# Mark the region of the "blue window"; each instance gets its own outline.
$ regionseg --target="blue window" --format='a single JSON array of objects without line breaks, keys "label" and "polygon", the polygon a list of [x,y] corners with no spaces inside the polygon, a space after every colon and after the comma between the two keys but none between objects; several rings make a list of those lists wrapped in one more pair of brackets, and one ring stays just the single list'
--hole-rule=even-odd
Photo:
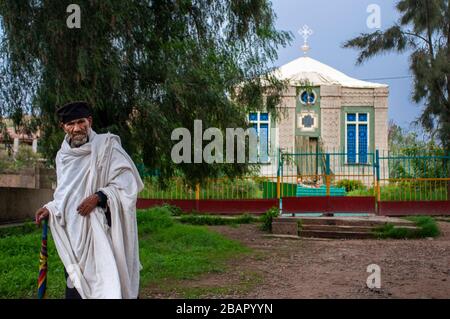
[{"label": "blue window", "polygon": [[346,113],[346,140],[347,162],[349,164],[368,164],[369,139],[369,130],[368,113]]},{"label": "blue window", "polygon": [[300,101],[304,104],[314,104],[316,99],[315,93],[313,91],[309,92],[307,91],[303,91],[300,95]]},{"label": "blue window", "polygon": [[358,147],[359,153],[359,163],[367,163],[368,142],[367,129],[367,124],[360,124],[359,126],[359,130],[358,135],[359,133],[358,139],[359,143]]},{"label": "blue window", "polygon": [[348,124],[347,127],[347,143],[348,163],[352,164],[356,163],[356,125],[354,124]]},{"label": "blue window", "polygon": [[268,163],[270,159],[269,157],[270,139],[270,122],[269,113],[257,112],[249,114],[249,118],[251,125],[256,131],[258,139],[258,150],[257,152],[260,163]]}]

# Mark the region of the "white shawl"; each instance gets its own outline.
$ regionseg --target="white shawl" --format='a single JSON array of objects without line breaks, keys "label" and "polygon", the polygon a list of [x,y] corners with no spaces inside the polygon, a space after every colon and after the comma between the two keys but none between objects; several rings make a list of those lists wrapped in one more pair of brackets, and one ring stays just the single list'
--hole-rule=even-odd
[{"label": "white shawl", "polygon": [[[57,185],[54,195],[54,200],[45,205],[50,212],[49,224],[58,253],[69,275],[72,282],[83,299],[98,298],[137,298],[139,291],[139,272],[141,268],[139,258],[138,237],[136,215],[136,204],[137,194],[143,189],[143,183],[133,162],[121,146],[120,137],[110,134],[97,134],[90,129],[89,142],[78,148],[71,148],[66,136],[56,157]],[[108,197],[107,201],[111,214],[111,227],[109,227],[103,209],[97,206],[87,217],[80,216],[76,209],[82,200],[100,190]]]}]

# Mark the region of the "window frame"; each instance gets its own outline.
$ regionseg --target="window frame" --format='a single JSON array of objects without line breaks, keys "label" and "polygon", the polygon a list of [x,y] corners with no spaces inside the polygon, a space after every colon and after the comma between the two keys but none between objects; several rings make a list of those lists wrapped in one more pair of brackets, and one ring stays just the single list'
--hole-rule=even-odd
[{"label": "window frame", "polygon": [[[317,101],[317,95],[315,91],[316,90],[311,90],[311,92],[307,92],[309,91],[305,89],[303,90],[301,90],[298,96],[298,99],[302,105],[308,106],[315,105]],[[302,99],[302,95],[305,93],[311,93],[313,96],[314,97],[313,102],[304,102]]]},{"label": "window frame", "polygon": [[[359,112],[348,111],[344,112],[345,120],[345,135],[344,133],[345,141],[345,165],[370,165],[370,158],[369,154],[371,145],[370,144],[370,112]],[[365,163],[361,163],[359,157],[359,125],[367,125],[367,160]],[[348,158],[348,139],[347,130],[349,124],[353,124],[356,126],[355,147],[356,145],[355,154],[356,158],[354,163],[349,163]],[[348,121],[348,114],[355,114],[356,116],[355,121]],[[363,114],[367,115],[366,121],[359,121],[359,114]]]},{"label": "window frame", "polygon": [[[271,130],[271,120],[270,113],[268,112],[254,111],[256,112],[250,112],[247,117],[248,122],[252,125],[255,124],[257,125],[257,151],[258,163],[261,164],[270,164],[271,162],[270,152],[271,150],[271,138],[270,134]],[[261,149],[260,140],[261,124],[267,124],[268,126],[267,137],[267,162],[262,162],[261,159]],[[260,117],[261,113],[269,115],[267,120],[260,120]],[[252,120],[250,119],[250,115],[256,113],[257,115],[257,120]]]}]

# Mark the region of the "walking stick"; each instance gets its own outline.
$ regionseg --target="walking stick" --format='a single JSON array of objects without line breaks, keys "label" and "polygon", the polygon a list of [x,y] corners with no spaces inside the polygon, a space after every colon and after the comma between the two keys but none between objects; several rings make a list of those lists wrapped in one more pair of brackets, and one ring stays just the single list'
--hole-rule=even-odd
[{"label": "walking stick", "polygon": [[47,277],[47,272],[48,268],[47,261],[48,256],[47,251],[47,234],[48,224],[47,220],[43,220],[42,240],[41,244],[40,257],[39,271],[38,284],[38,299],[44,299],[46,295]]}]

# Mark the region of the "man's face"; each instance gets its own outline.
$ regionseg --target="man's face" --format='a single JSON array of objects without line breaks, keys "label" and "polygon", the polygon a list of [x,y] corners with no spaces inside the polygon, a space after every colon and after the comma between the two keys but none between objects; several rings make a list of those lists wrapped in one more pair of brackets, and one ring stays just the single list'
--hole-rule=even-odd
[{"label": "man's face", "polygon": [[71,145],[74,147],[79,147],[87,142],[88,138],[89,131],[92,125],[92,116],[87,118],[82,118],[71,121],[61,125],[62,127],[71,140]]}]

